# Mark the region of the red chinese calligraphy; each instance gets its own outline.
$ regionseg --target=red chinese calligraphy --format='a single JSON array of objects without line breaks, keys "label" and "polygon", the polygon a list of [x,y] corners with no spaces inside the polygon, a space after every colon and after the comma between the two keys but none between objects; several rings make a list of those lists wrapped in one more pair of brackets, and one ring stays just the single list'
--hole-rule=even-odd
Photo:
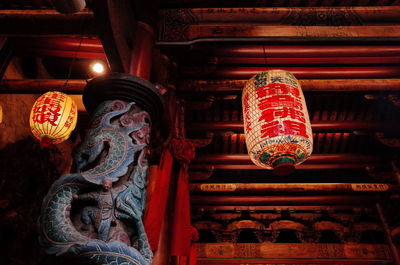
[{"label": "red chinese calligraphy", "polygon": [[303,104],[299,89],[290,85],[278,83],[274,83],[263,87],[258,88],[256,93],[258,101],[258,107],[261,112],[261,115],[258,119],[259,122],[263,122],[261,129],[262,137],[274,137],[282,134],[297,135],[303,136],[307,138],[306,127],[306,119],[303,110]]},{"label": "red chinese calligraphy", "polygon": [[56,126],[57,121],[61,115],[61,103],[65,101],[65,96],[64,96],[57,94],[53,94],[49,97],[42,97],[44,98],[38,100],[35,105],[33,109],[33,121],[42,124],[48,121],[51,125]]},{"label": "red chinese calligraphy", "polygon": [[304,112],[294,109],[295,108],[281,107],[283,108],[271,109],[267,109],[263,111],[261,116],[258,121],[262,121],[269,122],[275,119],[276,118],[289,118],[301,121],[301,122],[305,122]]},{"label": "red chinese calligraphy", "polygon": [[285,134],[293,135],[297,135],[302,136],[306,138],[308,138],[306,130],[306,124],[301,122],[298,122],[290,120],[285,120],[283,122],[285,130],[284,131]]},{"label": "red chinese calligraphy", "polygon": [[261,137],[264,138],[269,137],[273,137],[277,136],[281,133],[282,125],[279,124],[279,121],[273,121],[262,125],[261,134],[262,134]]},{"label": "red chinese calligraphy", "polygon": [[286,107],[292,108],[300,110],[303,110],[303,106],[301,100],[297,99],[294,97],[290,95],[275,95],[270,97],[264,98],[259,101],[258,106],[260,110],[264,110],[269,108]]},{"label": "red chinese calligraphy", "polygon": [[266,86],[260,87],[257,90],[257,97],[259,98],[271,96],[276,95],[291,95],[301,100],[300,96],[300,92],[298,88],[289,85],[277,83],[273,83]]},{"label": "red chinese calligraphy", "polygon": [[261,127],[262,138],[269,137],[273,137],[278,136],[282,134],[295,135],[304,136],[302,137],[308,138],[306,129],[306,125],[304,123],[288,120],[284,120],[282,124],[278,121],[274,121],[267,123],[263,124]]}]

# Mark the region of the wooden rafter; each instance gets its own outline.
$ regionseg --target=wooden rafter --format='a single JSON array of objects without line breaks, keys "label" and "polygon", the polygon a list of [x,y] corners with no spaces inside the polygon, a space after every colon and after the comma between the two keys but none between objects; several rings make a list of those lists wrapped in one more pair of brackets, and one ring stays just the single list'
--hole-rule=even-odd
[{"label": "wooden rafter", "polygon": [[[393,78],[389,79],[378,78],[374,79],[299,79],[303,91],[307,92],[320,91],[340,91],[344,92],[349,91],[400,91],[400,79]],[[177,91],[190,91],[215,92],[241,92],[247,80],[239,80],[235,79],[225,80],[196,80],[183,80],[178,83]]]},{"label": "wooden rafter", "polygon": [[191,9],[168,9],[161,12],[159,36],[159,44],[194,42],[223,40],[232,39],[238,40],[246,38],[253,38],[253,40],[283,40],[287,41],[300,40],[375,40],[399,40],[398,12],[400,8],[396,7],[331,7],[309,8],[223,8]]},{"label": "wooden rafter", "polygon": [[91,35],[96,35],[97,33],[92,12],[88,11],[84,11],[72,14],[61,14],[53,10],[0,10],[0,35],[15,36],[68,36]]}]

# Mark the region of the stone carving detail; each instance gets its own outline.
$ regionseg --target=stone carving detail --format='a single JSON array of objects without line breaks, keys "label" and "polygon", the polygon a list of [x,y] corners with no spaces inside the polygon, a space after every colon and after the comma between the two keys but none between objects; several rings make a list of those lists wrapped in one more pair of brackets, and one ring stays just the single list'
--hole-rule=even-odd
[{"label": "stone carving detail", "polygon": [[43,202],[39,220],[40,228],[40,242],[49,254],[62,255],[75,255],[91,264],[125,264],[146,265],[151,264],[152,255],[142,221],[142,216],[146,200],[147,166],[146,153],[150,138],[150,117],[148,113],[142,110],[134,103],[129,103],[119,100],[103,102],[97,109],[92,120],[92,125],[86,137],[75,156],[75,162],[76,173],[66,174],[61,177],[53,184]]}]

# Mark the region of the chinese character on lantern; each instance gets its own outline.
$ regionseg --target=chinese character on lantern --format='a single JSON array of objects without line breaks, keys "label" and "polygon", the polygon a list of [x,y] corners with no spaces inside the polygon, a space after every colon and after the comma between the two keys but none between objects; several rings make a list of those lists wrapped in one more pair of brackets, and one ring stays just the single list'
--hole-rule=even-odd
[{"label": "chinese character on lantern", "polygon": [[263,72],[254,76],[246,82],[242,97],[244,124],[247,148],[252,161],[258,166],[269,169],[274,169],[274,174],[283,175],[290,173],[294,170],[294,166],[303,162],[311,155],[313,143],[311,127],[308,113],[303,93],[297,79],[289,72],[282,70],[272,70],[267,72]]},{"label": "chinese character on lantern", "polygon": [[41,141],[41,145],[47,146],[60,143],[66,140],[76,126],[77,118],[77,108],[75,103],[72,98],[65,94],[60,92],[47,92],[37,99],[32,108],[30,116],[30,127],[33,134],[37,139]]}]

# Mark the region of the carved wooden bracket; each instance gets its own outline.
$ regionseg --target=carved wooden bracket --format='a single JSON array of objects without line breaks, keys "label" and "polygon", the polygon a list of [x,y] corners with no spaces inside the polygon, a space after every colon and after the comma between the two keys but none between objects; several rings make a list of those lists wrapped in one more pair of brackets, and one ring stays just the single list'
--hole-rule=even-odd
[{"label": "carved wooden bracket", "polygon": [[214,172],[212,167],[211,166],[209,170],[189,170],[189,176],[190,180],[195,181],[205,180],[210,178]]},{"label": "carved wooden bracket", "polygon": [[206,134],[206,138],[202,139],[193,139],[191,140],[195,146],[196,148],[200,148],[204,147],[208,145],[212,142],[214,134],[215,133],[207,132]]},{"label": "carved wooden bracket", "polygon": [[379,142],[387,146],[392,147],[400,147],[400,137],[390,136],[382,132],[378,132],[374,134],[376,135],[375,136]]}]

